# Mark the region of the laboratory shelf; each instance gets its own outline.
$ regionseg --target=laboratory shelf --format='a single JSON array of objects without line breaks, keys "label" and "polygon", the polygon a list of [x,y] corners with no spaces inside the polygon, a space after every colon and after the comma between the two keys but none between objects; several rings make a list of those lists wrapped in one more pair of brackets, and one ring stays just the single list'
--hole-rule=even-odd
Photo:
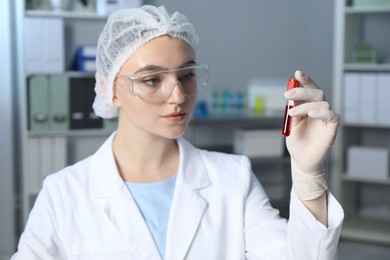
[{"label": "laboratory shelf", "polygon": [[343,239],[365,242],[381,244],[390,245],[390,222],[385,220],[371,219],[355,217],[353,218],[347,219],[344,221],[343,228],[341,235],[342,240]]},{"label": "laboratory shelf", "polygon": [[203,118],[199,118],[195,117],[191,120],[191,125],[200,126],[204,125],[205,126],[215,125],[220,126],[230,126],[232,125],[245,128],[246,127],[250,128],[253,127],[262,127],[266,126],[270,128],[278,127],[282,127],[283,114],[279,114],[267,116],[268,115],[256,115],[248,113],[236,114],[226,114],[220,113],[222,114],[217,114],[208,116]]},{"label": "laboratory shelf", "polygon": [[379,179],[375,179],[367,177],[358,177],[350,176],[346,174],[344,174],[342,178],[343,181],[348,182],[362,183],[373,184],[386,185],[390,185],[390,178],[384,179],[383,180]]},{"label": "laboratory shelf", "polygon": [[29,17],[46,17],[53,18],[74,19],[80,19],[101,20],[105,20],[109,17],[106,15],[100,15],[93,12],[84,12],[64,11],[40,10],[26,10],[25,15]]},{"label": "laboratory shelf", "polygon": [[345,7],[345,13],[348,14],[357,14],[374,13],[385,13],[389,12],[390,14],[390,6],[348,6],[350,7]]},{"label": "laboratory shelf", "polygon": [[32,132],[28,132],[28,138],[41,137],[101,137],[108,136],[113,132],[108,130],[102,129],[81,129],[83,130],[78,130],[58,131],[50,131]]},{"label": "laboratory shelf", "polygon": [[344,126],[350,128],[364,128],[381,129],[390,129],[390,124],[385,124],[371,123],[373,124],[365,123],[351,123],[347,122],[349,123],[344,123]]},{"label": "laboratory shelf", "polygon": [[389,72],[390,70],[390,63],[372,63],[374,64],[368,63],[345,63],[344,66],[344,70],[347,71],[368,71],[379,72],[377,71]]},{"label": "laboratory shelf", "polygon": [[[354,72],[364,76],[372,73],[389,75],[390,71],[388,36],[390,5],[354,6],[352,0],[335,1],[335,26],[333,66],[333,87],[334,109],[341,113],[341,120],[338,132],[338,137],[335,142],[331,153],[332,165],[332,191],[343,207],[346,216],[341,234],[343,239],[390,245],[390,216],[386,211],[383,218],[377,211],[369,215],[362,216],[362,211],[368,208],[364,205],[378,204],[388,207],[387,195],[390,184],[390,176],[388,175],[381,179],[370,177],[371,172],[367,170],[367,177],[355,177],[347,174],[346,170],[348,162],[348,149],[354,146],[390,148],[390,122],[373,123],[343,122],[345,107],[344,99],[345,89],[345,74]],[[357,41],[370,45],[377,51],[378,59],[384,63],[356,63],[352,62],[354,48]],[[373,189],[377,192],[371,197],[367,196]],[[374,83],[365,87],[374,87]]]}]

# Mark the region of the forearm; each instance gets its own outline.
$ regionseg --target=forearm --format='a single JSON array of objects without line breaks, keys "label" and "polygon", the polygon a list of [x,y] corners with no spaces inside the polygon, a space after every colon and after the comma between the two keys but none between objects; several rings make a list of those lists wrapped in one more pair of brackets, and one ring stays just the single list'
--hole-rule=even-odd
[{"label": "forearm", "polygon": [[304,200],[300,199],[300,200],[316,219],[318,221],[321,223],[326,227],[328,226],[328,213],[327,196],[327,192],[325,191],[321,196],[315,199],[311,200]]}]

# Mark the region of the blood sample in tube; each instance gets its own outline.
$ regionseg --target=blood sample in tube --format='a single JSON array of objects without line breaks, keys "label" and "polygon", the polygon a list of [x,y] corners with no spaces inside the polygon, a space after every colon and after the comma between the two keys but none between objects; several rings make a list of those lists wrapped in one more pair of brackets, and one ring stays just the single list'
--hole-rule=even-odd
[{"label": "blood sample in tube", "polygon": [[[282,130],[282,135],[286,137],[287,137],[290,135],[291,131],[291,123],[292,119],[291,116],[288,115],[289,110],[294,107],[294,100],[288,100],[286,105],[285,108],[284,118]],[[299,87],[299,81],[298,81],[295,79],[290,78],[289,80],[288,78],[287,89],[288,90]]]}]

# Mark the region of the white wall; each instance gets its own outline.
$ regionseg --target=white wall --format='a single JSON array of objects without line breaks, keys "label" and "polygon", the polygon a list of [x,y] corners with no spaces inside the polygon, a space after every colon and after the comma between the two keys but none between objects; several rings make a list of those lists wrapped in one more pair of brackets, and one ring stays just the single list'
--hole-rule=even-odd
[{"label": "white wall", "polygon": [[145,4],[164,5],[169,12],[178,11],[184,13],[194,25],[200,37],[198,48],[198,61],[210,65],[211,83],[216,88],[230,87],[234,89],[246,86],[251,77],[267,77],[284,78],[291,77],[296,69],[302,69],[319,83],[330,100],[332,87],[332,64],[333,24],[334,20],[333,1],[292,0],[247,0],[243,1],[231,0],[201,0],[193,1],[171,0],[144,0]]},{"label": "white wall", "polygon": [[0,259],[9,259],[10,254],[14,251],[15,242],[14,225],[14,207],[13,184],[14,169],[13,164],[14,155],[13,142],[13,118],[12,114],[13,100],[13,92],[12,87],[15,85],[12,80],[11,45],[11,25],[10,21],[11,9],[10,5],[12,1],[0,1],[0,34],[2,38],[0,42],[0,55],[1,59],[0,66],[1,77],[0,82],[0,87],[1,91],[0,98],[0,124],[1,128],[0,135]]}]

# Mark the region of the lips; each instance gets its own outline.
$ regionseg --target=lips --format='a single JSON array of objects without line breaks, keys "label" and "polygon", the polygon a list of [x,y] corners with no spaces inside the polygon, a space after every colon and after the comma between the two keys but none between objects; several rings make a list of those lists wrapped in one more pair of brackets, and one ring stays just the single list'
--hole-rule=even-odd
[{"label": "lips", "polygon": [[168,120],[173,122],[177,122],[181,121],[186,117],[186,113],[184,112],[174,112],[163,116],[163,118],[167,119]]}]

